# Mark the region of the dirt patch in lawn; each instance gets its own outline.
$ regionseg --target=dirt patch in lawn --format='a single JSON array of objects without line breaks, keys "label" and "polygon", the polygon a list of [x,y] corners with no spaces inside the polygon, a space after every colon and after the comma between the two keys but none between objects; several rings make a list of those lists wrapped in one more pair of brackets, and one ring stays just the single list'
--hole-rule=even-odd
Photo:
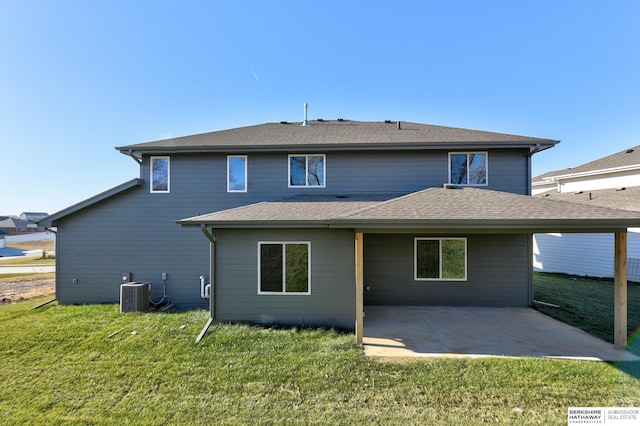
[{"label": "dirt patch in lawn", "polygon": [[5,245],[9,248],[16,248],[24,250],[42,250],[51,251],[55,249],[55,242],[52,240],[40,240],[36,241],[20,242],[8,243]]},{"label": "dirt patch in lawn", "polygon": [[55,293],[55,274],[42,274],[0,279],[0,303],[12,303],[39,297],[51,295],[52,297]]}]

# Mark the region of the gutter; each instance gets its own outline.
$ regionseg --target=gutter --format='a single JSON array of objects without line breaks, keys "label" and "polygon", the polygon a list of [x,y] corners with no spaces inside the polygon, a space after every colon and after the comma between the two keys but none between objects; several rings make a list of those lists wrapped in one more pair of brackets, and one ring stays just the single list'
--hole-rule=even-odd
[{"label": "gutter", "polygon": [[184,226],[198,226],[202,227],[207,225],[214,226],[217,228],[230,229],[292,229],[327,228],[331,227],[331,222],[325,221],[286,221],[257,221],[235,222],[231,221],[227,222],[186,221],[176,221],[177,224]]},{"label": "gutter", "polygon": [[[302,153],[315,152],[320,150],[333,152],[344,151],[384,151],[425,150],[488,149],[498,148],[513,149],[520,149],[530,147],[532,142],[520,142],[514,141],[500,142],[482,141],[461,143],[453,141],[447,142],[417,142],[366,142],[344,143],[320,143],[300,145],[293,144],[279,145],[228,145],[206,146],[169,146],[137,147],[136,153],[154,155],[166,155],[180,153],[220,153],[233,154],[237,153],[288,152],[294,151]],[[554,146],[558,141],[549,141],[549,143],[535,143],[539,152]],[[122,147],[117,149],[122,153],[131,156],[134,151],[130,148]],[[139,160],[134,156],[135,162]]]},{"label": "gutter", "polygon": [[227,229],[314,229],[367,229],[379,232],[396,232],[403,230],[410,232],[427,232],[432,231],[436,233],[448,232],[461,233],[489,233],[502,232],[506,233],[575,232],[600,232],[605,233],[622,231],[630,227],[640,227],[640,216],[630,218],[616,218],[594,219],[566,218],[555,219],[551,218],[513,219],[504,218],[496,219],[434,220],[427,220],[365,219],[361,220],[343,219],[337,218],[324,221],[289,222],[285,221],[266,221],[239,223],[231,221],[226,223],[220,222],[207,224],[199,222],[177,221],[183,226],[198,226],[215,248],[215,237],[206,229],[206,225]]},{"label": "gutter", "polygon": [[550,183],[555,182],[558,180],[567,180],[572,178],[587,177],[608,174],[629,171],[634,171],[640,169],[640,164],[633,164],[635,165],[622,166],[610,168],[587,171],[572,173],[560,174],[548,177],[543,180],[543,183]]}]

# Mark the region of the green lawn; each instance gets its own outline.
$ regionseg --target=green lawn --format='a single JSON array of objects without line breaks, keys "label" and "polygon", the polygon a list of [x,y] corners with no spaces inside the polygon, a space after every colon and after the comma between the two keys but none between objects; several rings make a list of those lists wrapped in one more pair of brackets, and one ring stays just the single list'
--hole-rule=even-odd
[{"label": "green lawn", "polygon": [[215,325],[198,345],[194,341],[209,315],[204,311],[137,314],[118,314],[118,305],[59,306],[54,303],[28,311],[42,300],[0,306],[0,423],[7,424],[280,424],[524,424],[565,425],[569,406],[640,406],[640,380],[627,372],[638,366],[595,362],[531,359],[445,359],[399,363],[381,363],[364,358],[352,335],[334,330],[291,329],[270,329],[240,325]]},{"label": "green lawn", "polygon": [[0,267],[5,266],[17,266],[15,265],[24,266],[51,266],[56,264],[55,258],[43,258],[40,256],[26,256],[22,257],[0,260]]},{"label": "green lawn", "polygon": [[[534,273],[534,299],[559,305],[559,308],[538,306],[537,309],[549,315],[576,326],[609,342],[613,342],[614,316],[614,293],[613,280],[573,276],[562,274]],[[640,284],[629,282],[627,287],[628,321],[628,335],[635,337],[630,343],[630,349],[640,355],[640,336],[635,332],[640,331]]]},{"label": "green lawn", "polygon": [[[44,258],[40,256],[25,256],[27,257],[22,257],[0,260],[0,267],[7,266],[24,266],[29,267],[52,266],[56,265],[56,259],[53,257]],[[40,279],[45,278],[45,274],[41,273],[0,273],[0,283],[13,281],[17,278],[22,279]],[[47,275],[48,278],[51,275]],[[49,274],[53,273],[45,273]]]}]

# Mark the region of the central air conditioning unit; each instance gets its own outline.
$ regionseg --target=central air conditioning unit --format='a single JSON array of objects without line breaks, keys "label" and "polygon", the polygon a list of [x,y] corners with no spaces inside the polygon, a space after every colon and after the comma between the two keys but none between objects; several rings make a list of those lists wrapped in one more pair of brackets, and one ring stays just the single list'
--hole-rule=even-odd
[{"label": "central air conditioning unit", "polygon": [[128,283],[121,284],[120,289],[120,313],[135,312],[145,312],[149,310],[150,283],[142,283],[130,282]]}]

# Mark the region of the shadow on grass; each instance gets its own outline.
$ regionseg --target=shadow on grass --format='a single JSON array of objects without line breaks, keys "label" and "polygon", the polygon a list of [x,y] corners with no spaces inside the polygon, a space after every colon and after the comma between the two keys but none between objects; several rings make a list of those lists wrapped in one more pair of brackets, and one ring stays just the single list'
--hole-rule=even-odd
[{"label": "shadow on grass", "polygon": [[246,326],[254,329],[273,330],[282,330],[296,332],[321,330],[328,332],[332,331],[339,335],[353,335],[353,329],[343,328],[338,326],[328,325],[300,325],[280,323],[265,323],[241,321],[243,322],[223,323],[217,323],[217,325],[229,325]]}]

